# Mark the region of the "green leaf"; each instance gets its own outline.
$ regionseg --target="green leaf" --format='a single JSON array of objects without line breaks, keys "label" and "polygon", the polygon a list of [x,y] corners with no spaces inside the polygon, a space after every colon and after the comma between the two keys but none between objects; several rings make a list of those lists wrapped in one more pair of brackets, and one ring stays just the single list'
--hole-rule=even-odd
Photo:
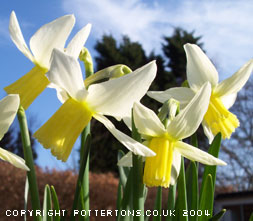
[{"label": "green leaf", "polygon": [[158,216],[154,216],[153,219],[153,221],[161,221],[161,216],[162,212],[161,214],[162,206],[162,187],[158,186],[160,187],[157,187],[157,190],[155,202],[154,210],[158,211]]},{"label": "green leaf", "polygon": [[85,168],[86,168],[88,156],[89,154],[91,143],[91,136],[92,135],[88,134],[85,141],[83,150],[84,149],[81,160],[80,168],[77,182],[75,192],[74,199],[72,207],[71,216],[71,220],[75,220],[74,214],[74,210],[77,208],[78,204],[79,195],[80,193],[83,180]]},{"label": "green leaf", "polygon": [[253,221],[253,213],[252,211],[249,221]]},{"label": "green leaf", "polygon": [[[198,197],[199,199],[198,192],[198,173],[196,163],[191,161],[186,171],[186,179],[187,197],[187,201],[188,209],[189,211],[193,210],[196,212],[198,209]],[[189,221],[196,221],[198,218],[198,216],[189,216]]]},{"label": "green leaf", "polygon": [[181,163],[181,167],[178,179],[177,187],[178,193],[178,197],[177,195],[175,210],[176,220],[184,221],[188,221],[188,216],[183,216],[184,213],[182,212],[185,210],[187,210],[187,202],[186,187],[185,174],[184,163],[184,159],[182,156]]},{"label": "green leaf", "polygon": [[121,201],[122,199],[122,187],[121,182],[120,180],[118,184],[117,197],[117,201],[116,206],[117,210],[120,210]]},{"label": "green leaf", "polygon": [[[222,209],[221,211],[211,218],[210,217],[209,221],[217,221],[221,219],[225,213],[226,211],[226,209]],[[253,220],[252,218],[252,220],[249,221],[253,221]],[[253,215],[252,217],[253,218]]]},{"label": "green leaf", "polygon": [[50,189],[48,183],[45,187],[44,192],[43,210],[44,214],[43,219],[43,221],[53,221],[52,216],[49,215],[49,210],[52,210],[52,205],[51,194]]},{"label": "green leaf", "polygon": [[[51,193],[53,205],[54,210],[58,212],[60,211],[60,208],[58,199],[54,186],[51,186]],[[60,221],[60,215],[58,214],[54,216],[54,221]]]},{"label": "green leaf", "polygon": [[[173,211],[175,207],[176,190],[176,184],[174,185],[169,187],[169,191],[168,196],[167,206],[168,214],[170,214],[170,211]],[[166,215],[166,221],[171,221],[173,220],[173,216],[168,215],[167,217]]]},{"label": "green leaf", "polygon": [[[203,187],[204,186],[203,183],[206,179],[209,173],[210,175],[211,173],[213,185],[213,189],[215,189],[216,175],[216,170],[217,166],[213,166],[207,165],[204,167],[204,171],[203,175],[201,188],[200,193],[200,197],[201,197],[203,190],[202,186]],[[221,138],[221,133],[218,133],[215,137],[208,151],[209,154],[213,155],[213,156],[218,158],[220,149],[221,142],[222,136]],[[213,195],[212,199],[214,197]]]},{"label": "green leaf", "polygon": [[[125,188],[127,180],[127,179],[130,169],[129,167],[118,166],[120,178],[120,181],[123,187],[124,188]],[[118,151],[117,159],[118,161],[125,155],[123,151],[121,150]]]},{"label": "green leaf", "polygon": [[214,198],[213,196],[214,194],[212,177],[210,173],[203,182],[203,190],[202,194],[200,198],[200,201],[199,210],[203,211],[202,212],[202,216],[200,216],[198,220],[200,221],[204,221],[208,220],[208,216],[209,218],[212,216],[213,210],[213,202]]},{"label": "green leaf", "polygon": [[[28,198],[29,190],[29,186],[28,177],[26,176],[25,188],[24,197],[24,210],[26,211],[27,210]],[[26,213],[25,213],[24,217],[24,221],[26,221],[27,220]]]},{"label": "green leaf", "polygon": [[[127,210],[132,211],[133,209],[133,193],[132,189],[133,187],[132,183],[133,175],[133,170],[131,167],[127,180],[126,185],[124,189],[123,196],[121,203],[121,205],[120,210]],[[130,221],[134,218],[131,216],[120,216],[119,215],[118,220],[123,221]],[[119,212],[120,215],[120,211]]]}]

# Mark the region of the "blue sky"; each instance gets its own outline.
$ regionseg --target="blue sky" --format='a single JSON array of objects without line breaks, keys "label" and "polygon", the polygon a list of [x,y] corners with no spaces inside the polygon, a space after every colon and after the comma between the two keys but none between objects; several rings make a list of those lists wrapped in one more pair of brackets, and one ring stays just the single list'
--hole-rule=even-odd
[{"label": "blue sky", "polygon": [[[123,34],[128,35],[132,40],[141,42],[147,52],[153,50],[157,53],[161,53],[161,44],[163,36],[170,35],[173,31],[173,27],[179,26],[189,31],[195,30],[196,36],[201,35],[205,50],[216,66],[220,74],[220,78],[223,79],[231,75],[252,57],[253,46],[252,41],[253,31],[252,27],[253,21],[253,5],[251,1],[218,1],[220,0],[207,1],[187,0],[189,1],[161,0],[154,1],[128,0],[117,1],[113,0],[55,0],[31,1],[10,0],[0,2],[0,53],[1,75],[0,88],[3,88],[13,82],[26,73],[33,67],[33,64],[18,50],[9,37],[8,28],[9,17],[12,10],[15,11],[18,19],[25,39],[28,45],[30,38],[40,26],[66,14],[73,13],[76,18],[76,25],[73,30],[72,35],[87,23],[91,23],[93,27],[90,35],[87,41],[86,46],[94,56],[95,52],[93,48],[95,42],[104,34],[111,34],[119,40]],[[33,130],[37,129],[61,106],[55,95],[55,91],[49,88],[43,92],[29,108],[27,114],[31,121],[36,119],[33,125]],[[43,167],[62,169],[74,167],[75,163],[78,160],[75,148],[66,164],[56,160],[49,152],[39,145],[37,147],[39,157],[38,164]],[[4,90],[0,90],[0,96],[2,99],[5,95]]]}]

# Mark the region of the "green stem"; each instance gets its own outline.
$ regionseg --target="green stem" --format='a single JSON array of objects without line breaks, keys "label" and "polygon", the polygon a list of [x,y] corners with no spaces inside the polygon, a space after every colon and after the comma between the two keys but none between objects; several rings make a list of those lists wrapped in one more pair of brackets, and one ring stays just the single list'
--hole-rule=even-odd
[{"label": "green stem", "polygon": [[[32,152],[30,139],[28,127],[26,118],[25,111],[22,106],[20,106],[17,114],[20,128],[22,143],[23,147],[24,157],[27,166],[29,167],[30,171],[27,172],[30,193],[31,195],[32,208],[35,212],[35,210],[40,210],[40,202],[38,189],[34,164]],[[35,220],[41,220],[41,217],[37,216],[33,216]]]},{"label": "green stem", "polygon": [[[142,156],[140,156],[133,154],[133,159],[132,157],[133,163],[133,180],[132,178],[133,184],[133,209],[136,213],[136,211],[140,211],[142,213],[141,216],[134,216],[133,219],[135,221],[143,221],[144,219],[144,185],[142,180],[143,178],[143,165]],[[135,126],[133,119],[132,120],[132,136],[136,141],[141,142],[141,137],[137,130],[137,129]]]},{"label": "green stem", "polygon": [[162,187],[160,186],[157,187],[157,192],[156,197],[154,210],[158,211],[158,215],[153,217],[153,221],[161,221],[162,207]]}]

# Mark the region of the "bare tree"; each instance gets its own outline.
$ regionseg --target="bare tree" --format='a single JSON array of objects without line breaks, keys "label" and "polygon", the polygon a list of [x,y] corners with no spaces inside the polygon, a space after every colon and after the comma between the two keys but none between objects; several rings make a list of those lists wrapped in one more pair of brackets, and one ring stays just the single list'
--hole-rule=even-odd
[{"label": "bare tree", "polygon": [[245,86],[243,90],[239,92],[236,102],[232,108],[231,107],[231,112],[237,115],[237,116],[240,121],[240,125],[232,135],[231,139],[222,142],[221,153],[222,157],[229,165],[224,168],[218,168],[218,185],[233,185],[234,190],[253,190],[253,77],[251,77]]}]

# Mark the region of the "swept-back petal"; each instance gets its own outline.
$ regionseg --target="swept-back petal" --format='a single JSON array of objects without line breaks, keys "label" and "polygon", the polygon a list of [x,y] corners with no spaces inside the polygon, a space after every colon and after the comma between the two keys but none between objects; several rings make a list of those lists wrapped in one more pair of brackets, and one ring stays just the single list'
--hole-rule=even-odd
[{"label": "swept-back petal", "polygon": [[52,51],[55,47],[63,51],[65,43],[74,25],[75,21],[75,17],[72,15],[65,15],[49,23],[44,25],[31,37],[30,42],[30,47],[32,52],[33,52],[36,62],[40,64],[40,65],[44,67],[49,68],[49,63]]},{"label": "swept-back petal", "polygon": [[18,49],[29,59],[33,62],[34,62],[34,58],[29,49],[28,48],[21,31],[20,28],[16,15],[14,11],[12,11],[10,16],[9,27],[10,36],[12,40],[15,44]]},{"label": "swept-back petal", "polygon": [[23,169],[27,171],[31,170],[26,166],[24,159],[23,159],[20,157],[2,148],[0,148],[0,159],[4,160],[10,163],[18,168],[19,168]]},{"label": "swept-back petal", "polygon": [[221,100],[225,107],[228,109],[231,107],[232,107],[236,100],[237,94],[238,93],[232,93],[234,94],[230,94],[225,96],[220,97]]},{"label": "swept-back petal", "polygon": [[132,167],[132,152],[130,151],[122,157],[118,162],[117,165],[120,166],[128,167]]},{"label": "swept-back petal", "polygon": [[66,49],[66,53],[71,56],[72,56],[76,59],[78,59],[80,52],[86,41],[89,35],[91,28],[91,24],[88,24],[80,30],[72,39],[68,45]]},{"label": "swept-back petal", "polygon": [[209,144],[211,144],[214,138],[214,136],[211,129],[208,125],[204,119],[202,122],[202,126],[205,134],[207,137],[209,141]]},{"label": "swept-back petal", "polygon": [[197,45],[191,44],[185,44],[184,47],[186,53],[187,61],[187,76],[188,82],[191,88],[195,91],[197,91],[207,80],[214,88],[218,83],[218,74],[214,66],[207,56],[204,53]]},{"label": "swept-back petal", "polygon": [[203,164],[210,165],[227,165],[225,162],[197,148],[183,142],[179,141],[175,143],[175,149],[183,156],[193,161],[195,161],[199,162]]},{"label": "swept-back petal", "polygon": [[137,102],[144,96],[153,80],[155,77],[157,68],[154,60],[153,61],[131,73],[118,78],[107,81],[102,83],[96,84],[91,85],[88,90],[89,93],[87,97],[87,101],[93,109],[102,114],[114,116],[122,118],[129,115],[129,111],[132,107],[134,102]]},{"label": "swept-back petal", "polygon": [[135,154],[137,155],[146,156],[155,156],[155,153],[147,147],[140,143],[134,140],[130,137],[126,135],[120,131],[116,129],[114,125],[105,117],[101,115],[97,114],[94,114],[93,117],[102,123],[113,135],[113,136],[127,148]]},{"label": "swept-back petal", "polygon": [[8,130],[15,117],[19,106],[20,100],[18,95],[17,95],[12,94],[7,96],[0,101],[0,140],[2,139],[4,135]]},{"label": "swept-back petal", "polygon": [[215,88],[214,93],[218,95],[219,96],[224,96],[236,93],[243,87],[249,78],[252,72],[253,68],[253,59],[249,60],[244,66],[239,69],[235,74],[219,83],[217,87]]},{"label": "swept-back petal", "polygon": [[180,103],[180,108],[183,109],[191,100],[194,97],[195,93],[190,88],[182,87],[177,87],[162,91],[148,91],[147,94],[150,97],[162,103],[163,103],[168,100],[168,99],[173,98],[179,101]]},{"label": "swept-back petal", "polygon": [[170,183],[171,185],[175,185],[176,182],[179,175],[181,164],[181,154],[176,150],[174,150],[173,153],[173,159],[171,171],[171,178]]},{"label": "swept-back petal", "polygon": [[189,104],[172,120],[167,129],[169,135],[174,138],[174,139],[179,140],[183,139],[192,135],[198,128],[203,119],[204,115],[207,111],[210,99],[211,91],[211,87],[209,83],[208,82],[204,84],[204,85],[196,94]]},{"label": "swept-back petal", "polygon": [[[74,58],[65,54],[65,53],[58,50],[59,49],[54,49],[52,54],[52,58],[51,67],[48,73],[47,74],[48,78],[53,84],[57,85],[56,90],[59,87],[64,90],[73,98],[80,101],[84,100],[85,96],[86,96],[87,92],[84,86],[82,74],[80,66],[77,60]],[[53,85],[50,86],[53,87]],[[58,92],[61,93],[61,91]]]},{"label": "swept-back petal", "polygon": [[140,134],[148,135],[149,136],[156,137],[164,135],[166,132],[166,131],[163,124],[161,122],[157,115],[154,112],[143,105],[139,103],[134,103],[133,109],[133,113],[135,125],[138,130]]}]

